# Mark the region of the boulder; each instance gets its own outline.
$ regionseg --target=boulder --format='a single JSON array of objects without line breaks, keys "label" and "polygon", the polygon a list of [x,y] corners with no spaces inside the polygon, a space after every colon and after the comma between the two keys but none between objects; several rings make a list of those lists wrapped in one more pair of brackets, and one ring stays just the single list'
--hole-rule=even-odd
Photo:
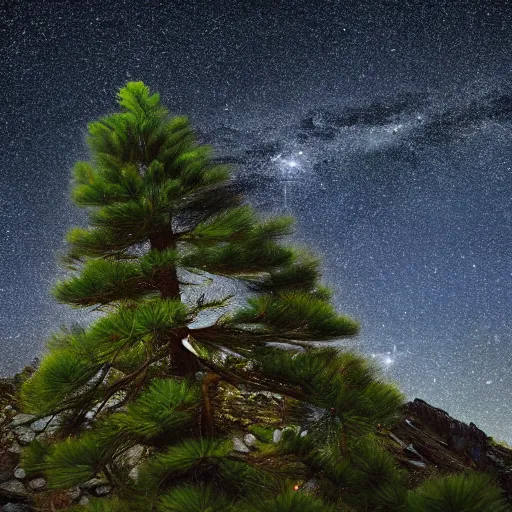
[{"label": "boulder", "polygon": [[21,445],[27,445],[31,443],[34,439],[36,435],[34,431],[29,427],[23,426],[19,426],[14,429],[14,433],[17,439]]},{"label": "boulder", "polygon": [[11,429],[12,428],[32,422],[37,418],[37,416],[30,414],[17,414],[12,420],[10,424]]},{"label": "boulder", "polygon": [[18,480],[13,479],[5,482],[0,483],[0,496],[10,501],[22,501],[28,498],[28,494],[26,489],[24,485]]}]

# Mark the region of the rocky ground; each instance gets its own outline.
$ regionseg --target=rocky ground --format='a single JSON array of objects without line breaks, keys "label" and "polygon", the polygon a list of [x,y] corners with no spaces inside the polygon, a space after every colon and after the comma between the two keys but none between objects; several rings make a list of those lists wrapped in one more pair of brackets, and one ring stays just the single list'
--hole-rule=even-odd
[{"label": "rocky ground", "polygon": [[[512,504],[512,450],[496,443],[473,424],[468,425],[449,416],[446,412],[431,406],[422,400],[417,399],[405,405],[403,416],[392,430],[378,429],[379,436],[400,465],[407,470],[412,487],[431,476],[474,469],[492,472],[505,491],[508,499]],[[100,479],[92,479],[78,486],[62,491],[47,490],[45,479],[41,475],[28,476],[20,464],[21,447],[28,445],[34,439],[45,439],[58,429],[60,419],[51,417],[40,418],[17,411],[16,393],[21,380],[19,376],[15,379],[0,379],[0,511],[6,512],[47,511],[66,508],[74,504],[86,504],[91,496],[107,496],[113,491],[108,482]],[[225,422],[233,424],[235,409],[239,411],[241,407],[248,412],[246,419],[254,414],[274,419],[267,424],[273,428],[273,442],[280,440],[283,425],[280,419],[283,407],[289,406],[279,396],[259,391],[228,389],[221,389],[216,395],[217,424]],[[249,452],[256,438],[247,431],[247,421],[239,421],[240,435],[233,438],[234,451]],[[132,468],[130,476],[136,479],[138,466],[145,457],[145,447],[135,446],[127,455],[127,465]],[[223,391],[231,396],[231,401],[222,400]]]}]

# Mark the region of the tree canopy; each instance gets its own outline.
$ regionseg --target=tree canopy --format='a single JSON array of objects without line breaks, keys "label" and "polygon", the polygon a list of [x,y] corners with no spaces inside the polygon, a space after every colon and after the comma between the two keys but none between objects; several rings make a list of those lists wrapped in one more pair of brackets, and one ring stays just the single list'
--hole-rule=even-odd
[{"label": "tree canopy", "polygon": [[[339,510],[341,505],[357,510],[399,510],[405,500],[401,473],[374,438],[375,429],[392,421],[403,402],[397,387],[382,380],[376,368],[361,356],[324,345],[329,341],[357,334],[358,322],[335,311],[329,289],[320,283],[320,262],[310,252],[285,243],[293,225],[289,217],[264,218],[256,214],[236,190],[230,168],[214,158],[213,148],[198,143],[187,117],[173,117],[143,82],[130,82],[118,92],[120,111],[88,124],[89,161],[74,166],[72,200],[88,212],[88,227],[70,229],[64,261],[70,274],[53,289],[57,301],[100,313],[88,327],[74,325],[53,335],[38,371],[23,385],[22,398],[26,412],[60,420],[56,433],[36,440],[24,452],[24,467],[34,474],[45,474],[50,488],[65,489],[94,478],[105,479],[114,489],[113,498],[89,501],[89,510],[192,511],[317,511]],[[257,392],[281,405],[281,418],[253,419],[244,405],[250,392]],[[221,422],[216,411],[222,389],[222,403],[233,397],[235,414]],[[129,460],[135,448],[142,454],[135,474]],[[253,436],[251,449],[233,439],[249,433]]]}]

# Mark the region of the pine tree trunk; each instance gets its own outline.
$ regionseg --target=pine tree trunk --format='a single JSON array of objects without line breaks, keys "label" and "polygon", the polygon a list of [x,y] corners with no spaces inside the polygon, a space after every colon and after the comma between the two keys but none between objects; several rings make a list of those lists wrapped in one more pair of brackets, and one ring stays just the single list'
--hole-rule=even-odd
[{"label": "pine tree trunk", "polygon": [[[175,375],[188,377],[193,375],[200,370],[199,362],[196,356],[184,347],[181,340],[188,336],[188,328],[185,328],[176,333],[170,344],[170,352],[174,376]],[[169,267],[166,271],[160,274],[160,280],[157,285],[162,298],[167,298],[181,300],[180,290],[176,267]],[[174,249],[176,246],[176,239],[170,225],[167,230],[158,234],[150,238],[151,249],[162,251],[166,249]]]}]

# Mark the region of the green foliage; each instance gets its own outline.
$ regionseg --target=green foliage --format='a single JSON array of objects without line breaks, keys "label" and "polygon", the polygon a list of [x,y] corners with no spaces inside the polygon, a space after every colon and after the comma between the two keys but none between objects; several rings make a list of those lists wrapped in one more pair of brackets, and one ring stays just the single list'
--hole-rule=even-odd
[{"label": "green foliage", "polygon": [[222,511],[227,512],[234,511],[232,505],[225,497],[221,496],[214,490],[212,486],[205,486],[201,487],[189,485],[175,488],[161,497],[159,504],[157,508],[158,512],[211,512]]},{"label": "green foliage", "polygon": [[24,409],[28,412],[42,416],[49,414],[53,411],[62,409],[66,404],[71,408],[76,401],[76,393],[81,389],[87,390],[88,384],[100,368],[100,365],[83,359],[79,354],[70,350],[62,349],[53,351],[44,357],[38,370],[33,376],[24,383],[21,393],[21,399]]},{"label": "green foliage", "polygon": [[127,407],[127,411],[113,415],[110,419],[110,427],[112,431],[122,435],[130,435],[135,436],[141,440],[147,441],[166,432],[175,436],[193,421],[200,399],[199,388],[185,381],[180,381],[169,379],[156,379],[151,382],[150,387],[134,402]]},{"label": "green foliage", "polygon": [[115,497],[110,499],[100,498],[90,498],[88,504],[84,507],[80,506],[72,507],[68,512],[82,512],[85,510],[92,512],[132,512],[133,509],[130,503],[118,499]]},{"label": "green foliage", "polygon": [[253,511],[256,512],[334,512],[335,509],[327,505],[320,500],[314,497],[300,491],[289,491],[278,496],[274,499],[266,501],[254,507]]},{"label": "green foliage", "polygon": [[357,323],[345,316],[338,315],[330,304],[310,294],[297,292],[290,292],[277,295],[264,295],[248,299],[249,307],[239,310],[232,318],[232,323],[259,323],[274,329],[283,329],[295,332],[295,336],[299,338],[311,337],[315,338],[344,336],[356,334],[359,327]]},{"label": "green foliage", "polygon": [[253,424],[248,427],[249,432],[253,434],[258,440],[264,443],[271,443],[273,440],[273,429],[268,427],[263,426],[258,424]]},{"label": "green foliage", "polygon": [[436,478],[427,481],[418,488],[410,493],[408,501],[407,510],[411,512],[503,512],[512,510],[504,501],[502,490],[497,487],[489,475],[474,472],[472,473],[465,473]]},{"label": "green foliage", "polygon": [[149,292],[141,286],[140,279],[142,275],[139,265],[130,262],[97,259],[88,261],[83,267],[80,275],[57,284],[54,289],[54,294],[59,302],[67,303],[77,306],[90,306],[98,304],[106,304],[114,301],[138,298]]},{"label": "green foliage", "polygon": [[403,396],[394,385],[380,381],[377,369],[360,355],[348,352],[339,352],[334,349],[311,349],[301,353],[295,353],[291,358],[289,353],[278,349],[266,349],[258,351],[255,356],[261,365],[261,371],[268,377],[300,387],[307,396],[309,402],[330,411],[329,416],[334,415],[345,429],[359,435],[363,435],[375,428],[378,423],[384,424],[393,420],[403,403]]},{"label": "green foliage", "polygon": [[151,474],[151,480],[155,481],[159,481],[173,474],[182,474],[190,471],[198,473],[218,465],[219,460],[229,455],[232,449],[231,442],[221,439],[215,439],[201,438],[199,439],[188,439],[170,448],[165,452],[158,455],[149,461],[146,470],[147,474]]},{"label": "green foliage", "polygon": [[26,471],[27,475],[33,475],[42,472],[44,468],[44,462],[50,451],[50,446],[48,443],[35,439],[23,450],[20,466]]},{"label": "green foliage", "polygon": [[[261,292],[272,292],[299,291],[308,292],[313,290],[316,286],[320,275],[319,268],[319,263],[317,259],[309,255],[297,255],[297,260],[276,270],[271,271],[268,275],[256,280],[249,281],[249,285],[253,290]],[[315,298],[329,300],[330,297],[323,297],[315,294]]]},{"label": "green foliage", "polygon": [[48,486],[51,488],[67,488],[84,482],[96,476],[100,469],[102,464],[108,456],[108,452],[106,444],[93,434],[85,433],[79,438],[69,438],[54,445],[51,450],[43,465],[44,470],[48,479]]}]

